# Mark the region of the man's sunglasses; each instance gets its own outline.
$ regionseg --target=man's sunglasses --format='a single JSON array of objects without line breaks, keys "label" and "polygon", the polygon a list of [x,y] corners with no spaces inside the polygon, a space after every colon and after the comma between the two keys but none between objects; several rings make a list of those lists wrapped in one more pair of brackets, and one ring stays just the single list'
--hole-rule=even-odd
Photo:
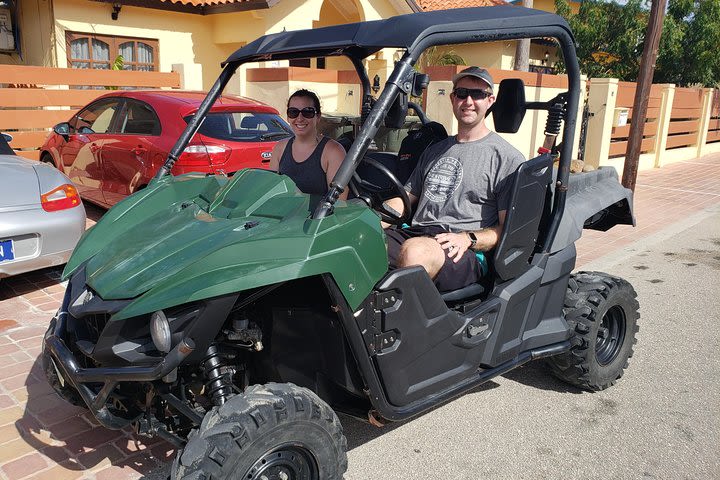
[{"label": "man's sunglasses", "polygon": [[304,118],[310,119],[315,117],[317,113],[316,109],[313,107],[307,107],[300,109],[293,107],[289,107],[287,110],[287,117],[293,119],[297,118],[301,113]]},{"label": "man's sunglasses", "polygon": [[452,93],[456,98],[464,100],[469,96],[474,100],[483,100],[487,98],[492,95],[492,92],[489,92],[482,89],[472,89],[459,87],[454,89]]}]

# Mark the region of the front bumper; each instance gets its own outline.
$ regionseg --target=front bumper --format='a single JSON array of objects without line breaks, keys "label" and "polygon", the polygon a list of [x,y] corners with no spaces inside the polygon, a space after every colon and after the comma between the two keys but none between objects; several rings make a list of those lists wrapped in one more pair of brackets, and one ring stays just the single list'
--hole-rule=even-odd
[{"label": "front bumper", "polygon": [[15,260],[0,262],[0,278],[19,274],[66,263],[85,230],[86,218],[85,208],[81,205],[67,210],[55,212],[46,212],[38,206],[33,208],[20,210],[0,209],[0,239],[12,239],[15,244]]},{"label": "front bumper", "polygon": [[[108,407],[108,399],[120,382],[150,382],[161,379],[176,368],[196,348],[193,339],[186,338],[181,341],[158,364],[146,366],[103,367],[89,368],[82,367],[66,343],[67,334],[68,306],[71,296],[71,286],[69,285],[66,291],[62,306],[51,321],[44,338],[44,354],[49,355],[58,374],[68,384],[77,391],[90,410],[102,425],[110,429],[120,429],[137,420],[137,418],[124,418],[113,413]],[[97,384],[103,384],[97,392]]]}]

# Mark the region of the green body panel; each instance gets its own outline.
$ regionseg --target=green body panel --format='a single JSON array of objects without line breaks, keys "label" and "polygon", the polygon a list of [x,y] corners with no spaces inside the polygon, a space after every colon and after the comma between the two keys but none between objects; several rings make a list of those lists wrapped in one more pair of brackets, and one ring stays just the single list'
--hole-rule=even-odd
[{"label": "green body panel", "polygon": [[229,181],[223,177],[167,177],[116,205],[84,236],[64,272],[66,277],[86,261],[87,284],[105,300],[135,298],[133,302],[115,315],[114,319],[126,318],[189,302],[241,291],[265,285],[325,273],[332,275],[352,308],[356,308],[387,270],[387,257],[383,235],[378,216],[363,204],[337,202],[334,214],[320,220],[310,220],[311,206],[310,197],[300,193],[288,177],[261,170],[242,170]]}]

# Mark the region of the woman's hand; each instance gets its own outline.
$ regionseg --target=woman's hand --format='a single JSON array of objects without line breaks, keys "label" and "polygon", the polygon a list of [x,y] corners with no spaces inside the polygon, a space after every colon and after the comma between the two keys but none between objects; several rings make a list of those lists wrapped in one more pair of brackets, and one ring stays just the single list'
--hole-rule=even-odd
[{"label": "woman's hand", "polygon": [[446,253],[448,257],[452,259],[456,264],[471,245],[471,241],[469,237],[466,233],[441,233],[434,237],[443,249],[448,251]]}]

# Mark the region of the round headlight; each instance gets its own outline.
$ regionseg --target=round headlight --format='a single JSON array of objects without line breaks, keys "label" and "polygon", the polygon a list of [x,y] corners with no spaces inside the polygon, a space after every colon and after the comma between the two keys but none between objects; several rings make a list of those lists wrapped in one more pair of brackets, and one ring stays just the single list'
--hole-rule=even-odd
[{"label": "round headlight", "polygon": [[171,348],[171,335],[169,323],[166,316],[162,310],[154,312],[151,316],[151,322],[150,329],[152,340],[157,350],[164,353],[168,353]]}]

